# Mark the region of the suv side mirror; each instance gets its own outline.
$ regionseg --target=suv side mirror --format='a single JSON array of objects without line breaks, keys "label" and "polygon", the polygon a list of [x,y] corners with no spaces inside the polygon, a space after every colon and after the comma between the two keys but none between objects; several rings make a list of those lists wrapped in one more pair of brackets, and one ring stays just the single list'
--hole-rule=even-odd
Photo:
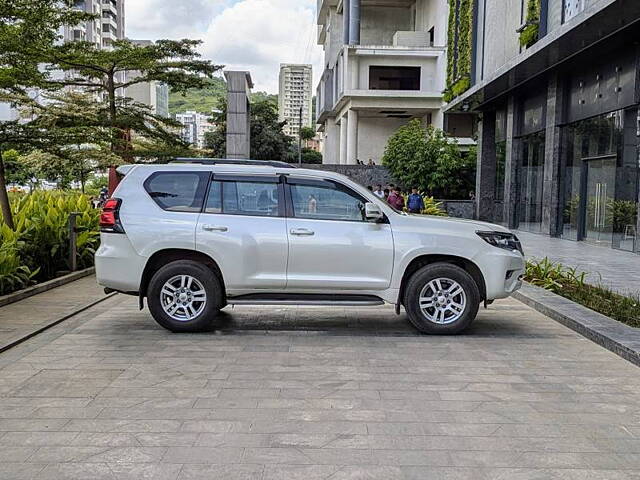
[{"label": "suv side mirror", "polygon": [[367,202],[365,205],[365,217],[367,221],[376,222],[384,218],[384,214],[380,209],[378,205],[372,202]]}]

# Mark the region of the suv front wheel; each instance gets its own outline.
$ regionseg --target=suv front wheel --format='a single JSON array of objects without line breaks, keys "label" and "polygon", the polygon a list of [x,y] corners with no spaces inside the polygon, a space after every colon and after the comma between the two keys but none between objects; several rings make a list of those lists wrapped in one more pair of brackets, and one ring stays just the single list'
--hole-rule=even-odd
[{"label": "suv front wheel", "polygon": [[425,266],[412,275],[406,287],[404,297],[404,307],[412,324],[423,333],[448,335],[460,333],[468,327],[476,317],[481,299],[478,287],[472,276],[462,268],[449,263],[436,263]]},{"label": "suv front wheel", "polygon": [[183,260],[170,263],[161,268],[152,276],[147,293],[148,305],[153,318],[163,327],[173,332],[197,332],[210,330],[213,326],[213,321],[218,313],[222,303],[222,291],[220,283],[215,274],[206,266],[192,260]]}]

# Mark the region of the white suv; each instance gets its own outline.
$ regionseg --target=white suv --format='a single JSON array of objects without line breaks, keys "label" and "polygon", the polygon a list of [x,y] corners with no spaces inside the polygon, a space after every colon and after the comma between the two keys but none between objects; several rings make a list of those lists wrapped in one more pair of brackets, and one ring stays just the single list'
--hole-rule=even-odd
[{"label": "white suv", "polygon": [[117,169],[124,178],[105,205],[101,218],[101,245],[96,255],[97,281],[109,291],[118,291],[139,296],[141,309],[145,296],[154,319],[162,326],[174,332],[191,332],[212,329],[217,312],[228,304],[370,306],[389,303],[404,307],[411,323],[422,332],[433,334],[456,334],[467,328],[476,316],[480,303],[506,297],[520,287],[525,263],[518,239],[504,227],[475,221],[400,213],[363,187],[336,173],[295,168],[280,162],[193,160],[164,165],[130,165]]}]

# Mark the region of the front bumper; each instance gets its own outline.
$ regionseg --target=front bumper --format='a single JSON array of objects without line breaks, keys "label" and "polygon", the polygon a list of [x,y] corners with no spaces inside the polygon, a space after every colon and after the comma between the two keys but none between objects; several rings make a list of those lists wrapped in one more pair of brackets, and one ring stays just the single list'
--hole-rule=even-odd
[{"label": "front bumper", "polygon": [[485,279],[486,293],[486,300],[492,300],[499,299],[508,297],[522,286],[522,277],[525,272],[525,260],[523,255],[518,252],[512,252],[492,247],[492,251],[483,255],[477,262],[483,273]]}]

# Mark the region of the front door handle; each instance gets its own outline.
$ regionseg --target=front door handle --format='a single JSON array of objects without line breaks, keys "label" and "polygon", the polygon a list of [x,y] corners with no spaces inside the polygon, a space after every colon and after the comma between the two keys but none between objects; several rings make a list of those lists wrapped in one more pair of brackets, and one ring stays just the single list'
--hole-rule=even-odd
[{"label": "front door handle", "polygon": [[224,226],[212,225],[203,225],[202,229],[206,231],[217,232],[226,232],[228,231],[228,227]]},{"label": "front door handle", "polygon": [[316,233],[314,231],[304,228],[300,228],[298,229],[291,229],[290,232],[291,235],[300,236],[312,236]]}]

